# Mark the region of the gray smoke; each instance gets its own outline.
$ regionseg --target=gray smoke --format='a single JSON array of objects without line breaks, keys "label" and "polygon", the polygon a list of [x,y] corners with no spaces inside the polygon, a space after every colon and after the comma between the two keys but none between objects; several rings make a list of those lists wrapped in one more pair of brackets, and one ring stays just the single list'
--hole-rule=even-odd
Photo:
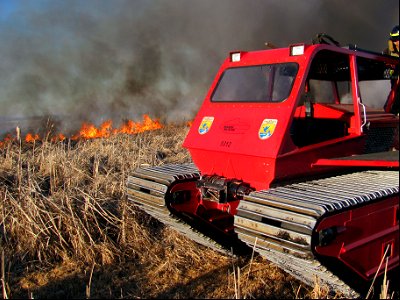
[{"label": "gray smoke", "polygon": [[249,50],[262,49],[267,41],[280,46],[306,41],[310,42],[317,33],[326,32],[344,45],[351,43],[380,53],[386,46],[389,31],[398,22],[399,6],[398,1],[354,0],[267,0],[263,1],[249,0],[114,0],[70,1],[45,0],[16,2],[14,10],[0,18],[0,116],[14,116],[25,117],[51,115],[65,117],[65,126],[79,126],[78,121],[89,121],[97,123],[110,119],[118,122],[124,119],[140,119],[143,113],[169,121],[187,120],[194,117],[222,61],[231,50]]}]

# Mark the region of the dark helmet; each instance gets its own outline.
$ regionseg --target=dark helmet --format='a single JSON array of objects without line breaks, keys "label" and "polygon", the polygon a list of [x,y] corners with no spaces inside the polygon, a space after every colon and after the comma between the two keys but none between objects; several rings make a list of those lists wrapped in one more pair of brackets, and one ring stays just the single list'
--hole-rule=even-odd
[{"label": "dark helmet", "polygon": [[394,41],[398,41],[399,39],[399,25],[395,25],[397,26],[393,27],[392,31],[390,33],[390,40]]}]

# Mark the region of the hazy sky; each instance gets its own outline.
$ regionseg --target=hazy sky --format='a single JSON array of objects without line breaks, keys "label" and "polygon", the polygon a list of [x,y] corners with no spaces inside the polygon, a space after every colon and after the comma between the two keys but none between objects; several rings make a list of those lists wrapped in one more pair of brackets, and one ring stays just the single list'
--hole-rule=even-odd
[{"label": "hazy sky", "polygon": [[262,49],[266,41],[282,46],[303,41],[310,42],[317,33],[326,32],[344,45],[352,43],[364,48],[380,52],[385,48],[389,32],[394,25],[398,24],[399,6],[398,1],[390,0],[176,0],[40,0],[0,0],[0,116],[32,116],[52,114],[73,116],[83,120],[100,122],[106,119],[138,118],[145,114],[175,120],[182,118],[192,118],[200,105],[219,66],[230,50],[247,50]]}]

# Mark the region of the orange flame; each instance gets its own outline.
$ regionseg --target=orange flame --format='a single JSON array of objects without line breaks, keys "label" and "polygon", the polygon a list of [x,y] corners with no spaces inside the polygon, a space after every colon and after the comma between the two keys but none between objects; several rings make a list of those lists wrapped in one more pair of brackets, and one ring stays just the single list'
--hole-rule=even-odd
[{"label": "orange flame", "polygon": [[66,139],[66,136],[61,133],[57,134],[57,135],[52,137],[51,140],[51,142],[55,142],[62,141]]},{"label": "orange flame", "polygon": [[[102,138],[106,138],[112,135],[121,134],[135,134],[150,130],[161,129],[164,126],[157,120],[152,120],[149,116],[145,114],[142,122],[135,122],[131,120],[127,121],[118,128],[113,129],[111,119],[104,122],[98,127],[92,124],[86,122],[82,124],[81,128],[78,133],[72,135],[71,140],[87,139]],[[34,134],[28,133],[25,137],[25,142],[30,143],[41,140],[40,136],[38,134]],[[4,147],[8,143],[18,139],[9,134],[0,143],[0,147]],[[50,142],[56,142],[65,140],[66,136],[62,133],[58,133],[58,134],[50,138]]]},{"label": "orange flame", "polygon": [[83,124],[78,134],[74,135],[71,139],[75,140],[81,138],[86,139],[90,139],[104,137],[108,137],[112,135],[119,134],[135,134],[146,131],[151,130],[159,129],[164,126],[157,120],[153,120],[147,115],[143,115],[143,122],[136,122],[129,120],[122,124],[120,128],[113,129],[111,119],[104,122],[97,128],[95,125],[86,123]]},{"label": "orange flame", "polygon": [[109,137],[111,132],[112,126],[112,121],[108,120],[109,121],[105,121],[98,129],[95,125],[87,123],[84,123],[79,131],[79,133],[71,137],[72,140],[80,139],[81,138],[86,139],[90,139],[104,137]]},{"label": "orange flame", "polygon": [[25,138],[25,141],[28,143],[32,143],[38,140],[40,140],[40,138],[38,134],[34,134],[28,133]]},{"label": "orange flame", "polygon": [[161,123],[157,120],[152,120],[148,115],[144,115],[143,118],[143,122],[141,123],[136,123],[130,120],[126,121],[120,128],[115,130],[114,133],[134,134],[150,130],[153,130],[162,128],[162,127]]},{"label": "orange flame", "polygon": [[13,135],[7,134],[5,138],[4,137],[3,141],[0,141],[0,146],[1,148],[5,146],[9,143],[13,141],[15,139],[11,136]]}]

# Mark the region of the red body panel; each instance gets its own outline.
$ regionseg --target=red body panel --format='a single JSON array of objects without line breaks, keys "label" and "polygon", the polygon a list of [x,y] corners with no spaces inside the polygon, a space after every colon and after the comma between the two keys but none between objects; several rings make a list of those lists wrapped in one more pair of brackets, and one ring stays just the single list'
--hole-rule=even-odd
[{"label": "red body panel", "polygon": [[[386,254],[388,258],[388,271],[399,264],[399,221],[397,216],[399,212],[399,204],[398,197],[393,197],[383,201],[339,214],[325,219],[320,223],[316,230],[318,231],[335,226],[341,230],[335,239],[332,243],[325,247],[319,246],[316,247],[316,252],[322,255],[337,257],[350,268],[366,280],[372,279],[376,272],[385,253],[387,245],[389,245],[389,249]],[[383,273],[384,268],[382,268],[380,273]]]},{"label": "red body panel", "polygon": [[[262,103],[211,103],[210,98],[211,94],[218,81],[218,79],[226,68],[238,65],[227,59],[221,68],[202,106],[195,119],[183,145],[189,149],[193,160],[203,174],[216,174],[230,178],[241,179],[259,188],[265,188],[275,177],[275,161],[278,155],[282,140],[290,119],[292,108],[291,102],[295,101],[292,95],[287,101],[270,105]],[[244,53],[241,65],[252,64],[262,64],[275,63],[277,58],[281,61],[293,61],[299,64],[299,69],[304,68],[303,59],[289,57],[287,49],[269,50],[267,57],[264,51]],[[264,119],[271,119],[279,121],[272,136],[266,140],[261,140],[258,136],[258,132]],[[214,118],[208,132],[201,135],[198,130],[204,117],[210,117]],[[300,82],[296,82],[292,90],[299,89]]]}]

